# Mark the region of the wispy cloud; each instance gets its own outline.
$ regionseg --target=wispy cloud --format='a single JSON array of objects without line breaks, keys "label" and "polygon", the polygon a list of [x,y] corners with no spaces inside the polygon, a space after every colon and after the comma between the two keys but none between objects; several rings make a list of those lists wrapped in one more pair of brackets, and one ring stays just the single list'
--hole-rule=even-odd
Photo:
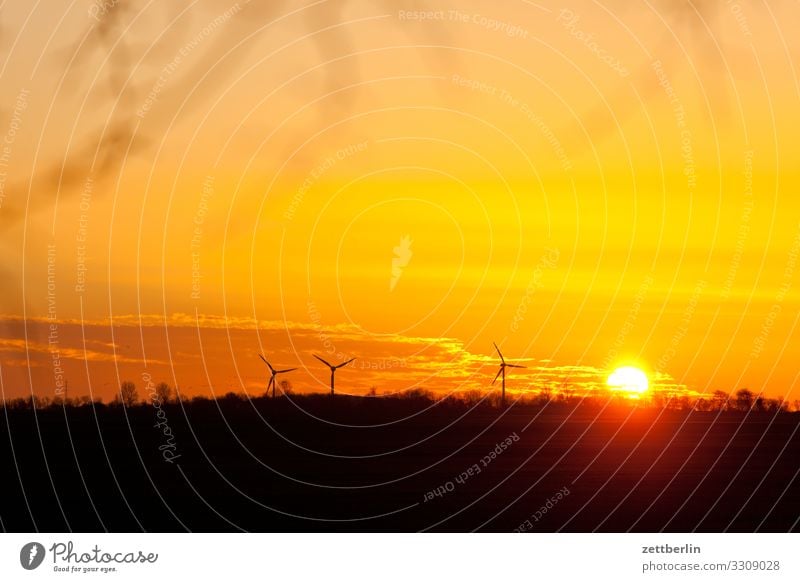
[{"label": "wispy cloud", "polygon": [[[129,357],[118,353],[104,352],[92,350],[85,350],[73,347],[64,347],[57,345],[46,344],[28,340],[0,338],[0,352],[8,352],[16,354],[24,353],[38,355],[47,354],[52,356],[55,352],[59,358],[92,362],[139,363],[143,363],[143,359]],[[153,359],[152,364],[165,364],[165,362]],[[3,362],[7,366],[5,358]]]}]

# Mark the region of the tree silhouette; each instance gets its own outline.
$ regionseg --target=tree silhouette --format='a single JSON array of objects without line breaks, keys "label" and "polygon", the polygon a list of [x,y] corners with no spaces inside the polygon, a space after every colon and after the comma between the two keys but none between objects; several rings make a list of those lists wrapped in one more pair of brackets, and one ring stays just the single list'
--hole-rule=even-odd
[{"label": "tree silhouette", "polygon": [[737,410],[744,412],[749,411],[753,407],[754,401],[754,394],[750,390],[746,389],[741,389],[736,392],[736,406]]},{"label": "tree silhouette", "polygon": [[788,411],[788,403],[783,397],[779,397],[774,399],[766,399],[766,408],[768,412],[775,413],[780,412],[784,412]]},{"label": "tree silhouette", "polygon": [[126,407],[130,407],[136,404],[138,400],[138,392],[134,383],[129,381],[123,381],[120,386],[119,401]]},{"label": "tree silhouette", "polygon": [[706,412],[712,410],[713,404],[710,400],[701,397],[696,400],[692,409],[701,412]]},{"label": "tree silhouette", "polygon": [[727,393],[720,390],[716,390],[713,394],[711,400],[711,409],[717,411],[723,411],[727,409],[729,405],[729,397]]},{"label": "tree silhouette", "polygon": [[172,399],[172,390],[170,386],[164,382],[160,382],[155,388],[155,395],[159,402],[164,403],[169,403]]}]

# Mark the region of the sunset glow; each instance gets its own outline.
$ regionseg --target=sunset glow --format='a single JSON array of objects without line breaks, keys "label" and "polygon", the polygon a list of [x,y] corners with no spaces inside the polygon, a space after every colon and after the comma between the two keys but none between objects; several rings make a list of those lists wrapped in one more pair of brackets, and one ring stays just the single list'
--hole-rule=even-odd
[{"label": "sunset glow", "polygon": [[[329,373],[312,355],[335,361],[356,360],[336,383],[341,394],[392,393],[421,388],[441,394],[491,389],[493,340],[528,367],[515,372],[508,389],[527,395],[568,381],[578,393],[605,390],[608,367],[625,357],[652,363],[650,390],[704,394],[746,386],[773,397],[800,398],[792,365],[800,355],[793,315],[800,309],[795,261],[800,244],[797,218],[800,150],[789,146],[800,123],[797,86],[786,56],[800,47],[797,36],[778,30],[798,17],[795,3],[749,12],[747,24],[762,42],[753,44],[726,7],[702,29],[690,27],[672,7],[626,7],[614,15],[588,1],[563,9],[524,3],[458,3],[427,19],[387,3],[344,3],[341,10],[315,4],[293,13],[280,3],[221,5],[208,1],[193,9],[191,27],[173,6],[150,7],[141,19],[114,11],[102,17],[125,19],[124,36],[107,47],[94,19],[73,13],[47,40],[48,16],[8,9],[5,25],[27,27],[3,68],[14,78],[4,110],[13,130],[0,199],[4,293],[0,301],[0,348],[6,395],[52,395],[68,379],[71,394],[110,399],[122,379],[140,380],[144,372],[189,394],[264,393],[269,380],[258,354],[296,371],[284,376],[296,392],[328,392]],[[258,28],[276,21],[276,35]]]},{"label": "sunset glow", "polygon": [[637,368],[629,366],[625,366],[617,369],[609,375],[607,382],[612,389],[628,393],[634,395],[640,395],[646,392],[649,386],[649,381],[646,374],[641,370]]}]

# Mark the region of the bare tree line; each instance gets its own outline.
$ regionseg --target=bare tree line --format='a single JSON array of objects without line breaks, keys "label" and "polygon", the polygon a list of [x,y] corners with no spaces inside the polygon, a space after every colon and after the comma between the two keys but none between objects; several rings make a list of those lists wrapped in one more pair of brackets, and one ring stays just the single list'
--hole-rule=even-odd
[{"label": "bare tree line", "polygon": [[[638,400],[631,400],[622,395],[606,392],[579,394],[568,386],[555,391],[546,386],[541,388],[520,393],[510,399],[515,406],[534,407],[577,407],[634,406],[647,409],[695,412],[767,413],[771,414],[800,412],[800,400],[789,401],[782,397],[768,398],[744,388],[731,393],[717,390],[707,396],[694,397],[658,392]],[[2,405],[7,409],[44,409],[54,407],[76,408],[89,406],[136,407],[202,403],[206,402],[233,403],[267,400],[268,394],[255,396],[231,390],[217,397],[199,396],[185,396],[165,382],[159,383],[143,397],[134,382],[127,380],[121,383],[117,392],[109,402],[105,403],[102,398],[85,395],[72,398],[32,396],[5,400]],[[500,394],[476,389],[446,394],[441,394],[420,388],[391,393],[379,394],[374,385],[367,394],[349,398],[367,401],[372,399],[414,401],[430,403],[503,408]],[[317,399],[324,395],[317,393],[296,393],[288,379],[278,383],[281,396],[296,399]]]}]

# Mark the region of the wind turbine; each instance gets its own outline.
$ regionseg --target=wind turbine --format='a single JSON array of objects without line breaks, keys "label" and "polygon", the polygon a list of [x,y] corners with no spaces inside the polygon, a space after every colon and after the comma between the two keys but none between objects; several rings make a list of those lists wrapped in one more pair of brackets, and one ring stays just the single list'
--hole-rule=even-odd
[{"label": "wind turbine", "polygon": [[334,393],[335,374],[336,370],[343,367],[347,365],[357,358],[353,358],[343,363],[337,365],[333,365],[328,362],[319,356],[313,354],[315,358],[316,358],[330,368],[331,372],[330,386],[331,390],[331,397],[333,397]]},{"label": "wind turbine", "polygon": [[501,401],[503,408],[505,405],[505,400],[506,368],[525,368],[525,366],[513,364],[506,363],[502,353],[496,343],[492,342],[501,360],[500,368],[492,383],[493,386],[496,382],[498,377],[502,376],[502,396]]},{"label": "wind turbine", "polygon": [[276,378],[278,374],[286,373],[297,370],[297,368],[278,370],[274,369],[272,365],[265,359],[263,355],[259,354],[259,356],[269,368],[271,372],[271,376],[267,388],[267,393],[272,387],[272,397],[275,398],[275,387],[277,383]]}]

